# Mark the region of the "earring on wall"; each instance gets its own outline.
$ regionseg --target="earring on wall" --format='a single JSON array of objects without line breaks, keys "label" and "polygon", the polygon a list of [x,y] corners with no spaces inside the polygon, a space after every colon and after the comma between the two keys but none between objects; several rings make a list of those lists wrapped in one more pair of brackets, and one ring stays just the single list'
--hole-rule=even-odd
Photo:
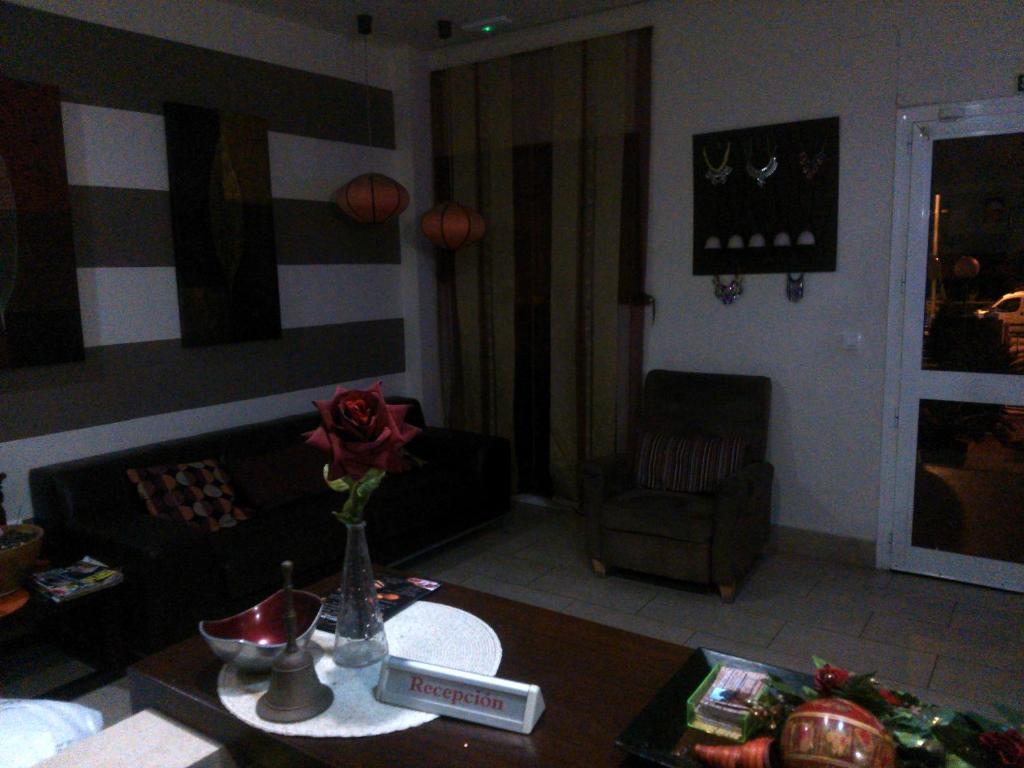
[{"label": "earring on wall", "polygon": [[786,289],[786,297],[789,301],[794,303],[798,302],[803,298],[805,289],[805,282],[804,273],[800,273],[799,275],[795,276],[791,274],[787,274]]},{"label": "earring on wall", "polygon": [[728,305],[732,304],[743,292],[742,277],[734,273],[734,278],[728,283],[723,283],[719,275],[715,274],[713,278],[714,291],[715,295],[723,304]]}]

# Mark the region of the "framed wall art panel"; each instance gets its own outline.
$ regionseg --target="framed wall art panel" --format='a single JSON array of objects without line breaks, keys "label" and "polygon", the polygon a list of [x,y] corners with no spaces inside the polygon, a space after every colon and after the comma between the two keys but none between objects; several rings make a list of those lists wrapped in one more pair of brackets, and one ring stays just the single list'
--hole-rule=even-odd
[{"label": "framed wall art panel", "polygon": [[165,118],[173,238],[183,346],[194,346],[275,338],[281,335],[280,311],[266,120],[176,103],[166,103]]},{"label": "framed wall art panel", "polygon": [[58,88],[0,77],[0,369],[83,360],[84,350],[59,94]]}]

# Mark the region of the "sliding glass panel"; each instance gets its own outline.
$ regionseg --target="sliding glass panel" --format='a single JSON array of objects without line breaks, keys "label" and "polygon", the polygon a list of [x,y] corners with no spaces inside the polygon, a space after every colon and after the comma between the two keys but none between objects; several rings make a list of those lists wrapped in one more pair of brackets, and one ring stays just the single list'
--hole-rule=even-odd
[{"label": "sliding glass panel", "polygon": [[912,546],[1024,564],[1024,407],[943,400],[921,400],[918,424],[918,451],[915,483]]},{"label": "sliding glass panel", "polygon": [[996,373],[1024,373],[1024,133],[937,139],[933,145],[924,332],[923,369]]}]

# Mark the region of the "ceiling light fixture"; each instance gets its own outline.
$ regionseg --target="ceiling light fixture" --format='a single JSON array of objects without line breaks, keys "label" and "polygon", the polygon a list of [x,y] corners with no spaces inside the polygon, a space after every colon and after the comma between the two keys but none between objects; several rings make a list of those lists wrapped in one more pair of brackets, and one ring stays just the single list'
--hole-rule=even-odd
[{"label": "ceiling light fixture", "polygon": [[[335,193],[334,200],[344,213],[357,222],[365,224],[379,224],[388,222],[403,212],[409,204],[409,194],[402,184],[380,173],[366,173],[352,179]],[[368,72],[368,38],[372,31],[372,15],[360,14],[357,18],[358,32],[363,37],[364,81],[368,145],[373,148],[373,129]]]},{"label": "ceiling light fixture", "polygon": [[475,32],[492,33],[501,27],[512,25],[512,19],[505,14],[500,16],[478,20],[461,25],[462,30],[468,32]]}]

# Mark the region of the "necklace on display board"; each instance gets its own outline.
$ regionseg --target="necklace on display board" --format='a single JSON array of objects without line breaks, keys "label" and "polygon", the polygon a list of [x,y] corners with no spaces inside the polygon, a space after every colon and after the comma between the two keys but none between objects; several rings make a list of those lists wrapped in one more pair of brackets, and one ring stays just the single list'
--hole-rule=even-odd
[{"label": "necklace on display board", "polygon": [[774,174],[778,169],[777,146],[772,148],[767,163],[763,166],[758,166],[753,163],[753,150],[752,146],[748,146],[747,155],[746,170],[749,176],[756,181],[759,187],[763,188],[768,178]]},{"label": "necklace on display board", "polygon": [[707,169],[704,175],[711,183],[714,186],[725,185],[728,175],[732,172],[732,168],[727,164],[730,156],[731,148],[731,142],[727,142],[722,161],[718,166],[714,166],[708,158],[707,147],[702,148],[702,155]]},{"label": "necklace on display board", "polygon": [[818,174],[826,159],[824,143],[812,159],[805,150],[801,149],[798,158],[802,173],[808,182],[810,181]]}]

